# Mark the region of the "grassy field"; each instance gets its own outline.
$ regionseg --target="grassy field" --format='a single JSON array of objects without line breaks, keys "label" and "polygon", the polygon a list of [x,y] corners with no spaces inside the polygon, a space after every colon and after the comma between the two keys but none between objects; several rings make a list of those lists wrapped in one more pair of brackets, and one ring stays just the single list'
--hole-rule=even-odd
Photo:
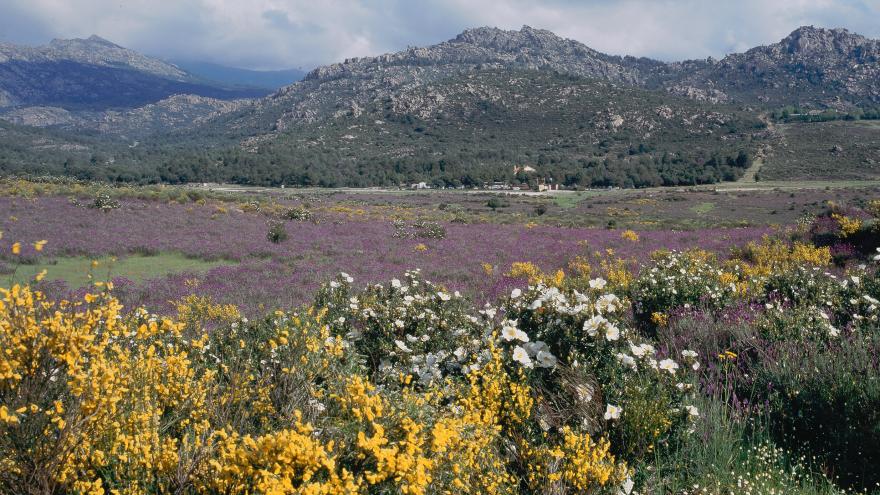
[{"label": "grassy field", "polygon": [[817,180],[821,179],[840,180],[880,179],[880,123],[873,121],[834,121],[819,123],[797,123],[777,125],[778,137],[759,174],[761,180]]},{"label": "grassy field", "polygon": [[151,256],[103,257],[95,259],[84,257],[64,257],[47,260],[34,264],[19,265],[8,277],[20,281],[32,280],[41,271],[46,270],[45,280],[63,280],[71,288],[85,287],[90,282],[89,275],[98,280],[111,280],[117,277],[123,277],[135,282],[139,282],[173,273],[192,272],[203,272],[215,267],[231,263],[224,261],[210,261],[194,258],[171,252],[166,252]]}]

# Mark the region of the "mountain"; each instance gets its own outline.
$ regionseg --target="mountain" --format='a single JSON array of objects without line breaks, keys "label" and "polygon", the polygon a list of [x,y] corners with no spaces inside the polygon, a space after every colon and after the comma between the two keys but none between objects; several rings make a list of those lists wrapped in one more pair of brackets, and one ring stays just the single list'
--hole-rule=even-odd
[{"label": "mountain", "polygon": [[134,108],[155,102],[176,94],[189,94],[220,99],[248,98],[266,95],[266,90],[223,87],[220,83],[207,82],[174,65],[119,46],[97,36],[86,39],[54,40],[46,46],[30,47],[0,43],[0,107],[22,107],[33,106],[56,107],[68,110],[100,110]]},{"label": "mountain", "polygon": [[126,140],[141,139],[173,129],[179,130],[195,126],[225,113],[232,112],[250,104],[251,100],[242,99],[230,100],[222,100],[189,94],[179,94],[133,109],[93,111],[69,111],[63,108],[35,106],[11,109],[2,114],[3,119],[18,126],[47,127],[70,131],[89,131]]},{"label": "mountain", "polygon": [[[573,186],[636,186],[709,183],[741,177],[752,156],[766,156],[779,141],[777,129],[767,126],[767,116],[786,105],[806,109],[870,110],[880,104],[878,42],[840,29],[799,28],[780,42],[722,58],[669,63],[643,58],[611,56],[547,31],[526,26],[513,32],[489,27],[470,29],[440,44],[371,57],[356,58],[314,69],[302,79],[261,98],[230,103],[218,97],[154,95],[135,107],[110,108],[36,104],[6,110],[5,118],[16,124],[6,135],[26,134],[24,124],[50,127],[37,140],[73,141],[77,154],[54,160],[40,154],[40,173],[73,173],[84,178],[167,182],[222,181],[255,184],[386,185],[426,180],[442,185],[477,184],[494,180],[528,180],[514,175],[514,165],[530,165],[539,174]],[[98,46],[90,63],[68,54],[62,63],[157,77],[169,84],[203,85],[206,79],[166,61],[153,66],[102,40],[80,40],[75,46]],[[0,161],[0,171],[27,168],[26,152],[19,146],[14,166]],[[0,83],[0,99],[21,99],[21,94]],[[85,83],[75,95],[88,95],[95,91]]]},{"label": "mountain", "polygon": [[800,27],[778,43],[754,48],[743,53],[731,54],[720,60],[690,61],[655,67],[653,73],[645,78],[649,83],[675,93],[718,101],[734,101],[774,108],[789,105],[815,109],[830,108],[844,111],[852,108],[880,105],[880,40],[873,40],[843,29],[824,29],[811,27]]},{"label": "mountain", "polygon": [[263,71],[234,68],[221,65],[197,61],[174,61],[174,65],[183,69],[189,73],[205,80],[218,82],[228,86],[260,88],[270,90],[274,90],[301,80],[305,76],[306,72],[300,69],[274,70]]},{"label": "mountain", "polygon": [[669,64],[644,58],[610,56],[596,51],[576,41],[561,38],[548,31],[524,27],[517,32],[485,27],[468,30],[453,39],[436,45],[373,57],[357,58],[314,69],[300,82],[289,86],[258,102],[243,124],[259,128],[269,124],[273,132],[280,132],[292,125],[312,123],[327,116],[357,109],[377,100],[397,100],[407,88],[420,87],[481,69],[547,71],[659,90],[705,102],[755,105],[766,110],[793,104],[809,108],[845,108],[880,105],[880,42],[841,30],[827,30],[808,27],[798,29],[779,43],[728,56],[721,60],[689,61]]},{"label": "mountain", "polygon": [[127,68],[170,80],[185,81],[191,79],[191,75],[175,66],[154,58],[148,57],[117,45],[96,35],[84,39],[54,39],[47,46],[31,47],[0,43],[0,64],[15,61],[35,63],[40,62],[57,62],[64,61],[96,66],[115,68]]}]

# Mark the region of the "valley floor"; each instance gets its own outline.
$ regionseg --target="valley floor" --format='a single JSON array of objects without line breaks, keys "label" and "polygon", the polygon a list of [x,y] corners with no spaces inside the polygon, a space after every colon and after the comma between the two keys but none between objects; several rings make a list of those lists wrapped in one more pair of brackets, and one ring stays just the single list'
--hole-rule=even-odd
[{"label": "valley floor", "polygon": [[159,493],[538,493],[763,493],[832,495],[875,490],[880,440],[880,273],[876,268],[880,183],[811,182],[666,189],[584,191],[523,196],[471,191],[312,190],[215,187],[130,187],[0,180],[0,250],[6,289],[0,298],[0,419],[0,491],[16,493],[35,481],[60,493],[91,493],[137,486]]}]

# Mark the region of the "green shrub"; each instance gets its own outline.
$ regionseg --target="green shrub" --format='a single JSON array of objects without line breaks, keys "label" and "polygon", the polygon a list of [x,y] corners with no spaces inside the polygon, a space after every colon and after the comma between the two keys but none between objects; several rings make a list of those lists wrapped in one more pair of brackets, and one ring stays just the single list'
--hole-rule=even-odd
[{"label": "green shrub", "polygon": [[288,234],[284,222],[277,221],[271,220],[268,224],[267,240],[273,243],[280,243],[288,239]]}]

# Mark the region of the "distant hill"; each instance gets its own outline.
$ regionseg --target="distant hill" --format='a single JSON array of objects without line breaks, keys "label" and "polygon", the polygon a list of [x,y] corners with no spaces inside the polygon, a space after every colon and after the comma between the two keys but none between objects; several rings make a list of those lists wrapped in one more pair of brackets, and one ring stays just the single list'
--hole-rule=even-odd
[{"label": "distant hill", "polygon": [[193,61],[179,61],[175,60],[174,64],[191,74],[207,80],[218,82],[228,86],[252,87],[273,90],[297,82],[305,76],[306,72],[300,69],[276,70],[263,71],[234,68],[205,62]]},{"label": "distant hill", "polygon": [[265,95],[267,91],[255,88],[234,88],[206,81],[174,65],[119,46],[97,36],[86,39],[56,40],[45,46],[31,47],[0,43],[0,107],[48,106],[72,110],[98,110],[136,108],[178,94],[189,94],[220,99],[251,98]]}]

